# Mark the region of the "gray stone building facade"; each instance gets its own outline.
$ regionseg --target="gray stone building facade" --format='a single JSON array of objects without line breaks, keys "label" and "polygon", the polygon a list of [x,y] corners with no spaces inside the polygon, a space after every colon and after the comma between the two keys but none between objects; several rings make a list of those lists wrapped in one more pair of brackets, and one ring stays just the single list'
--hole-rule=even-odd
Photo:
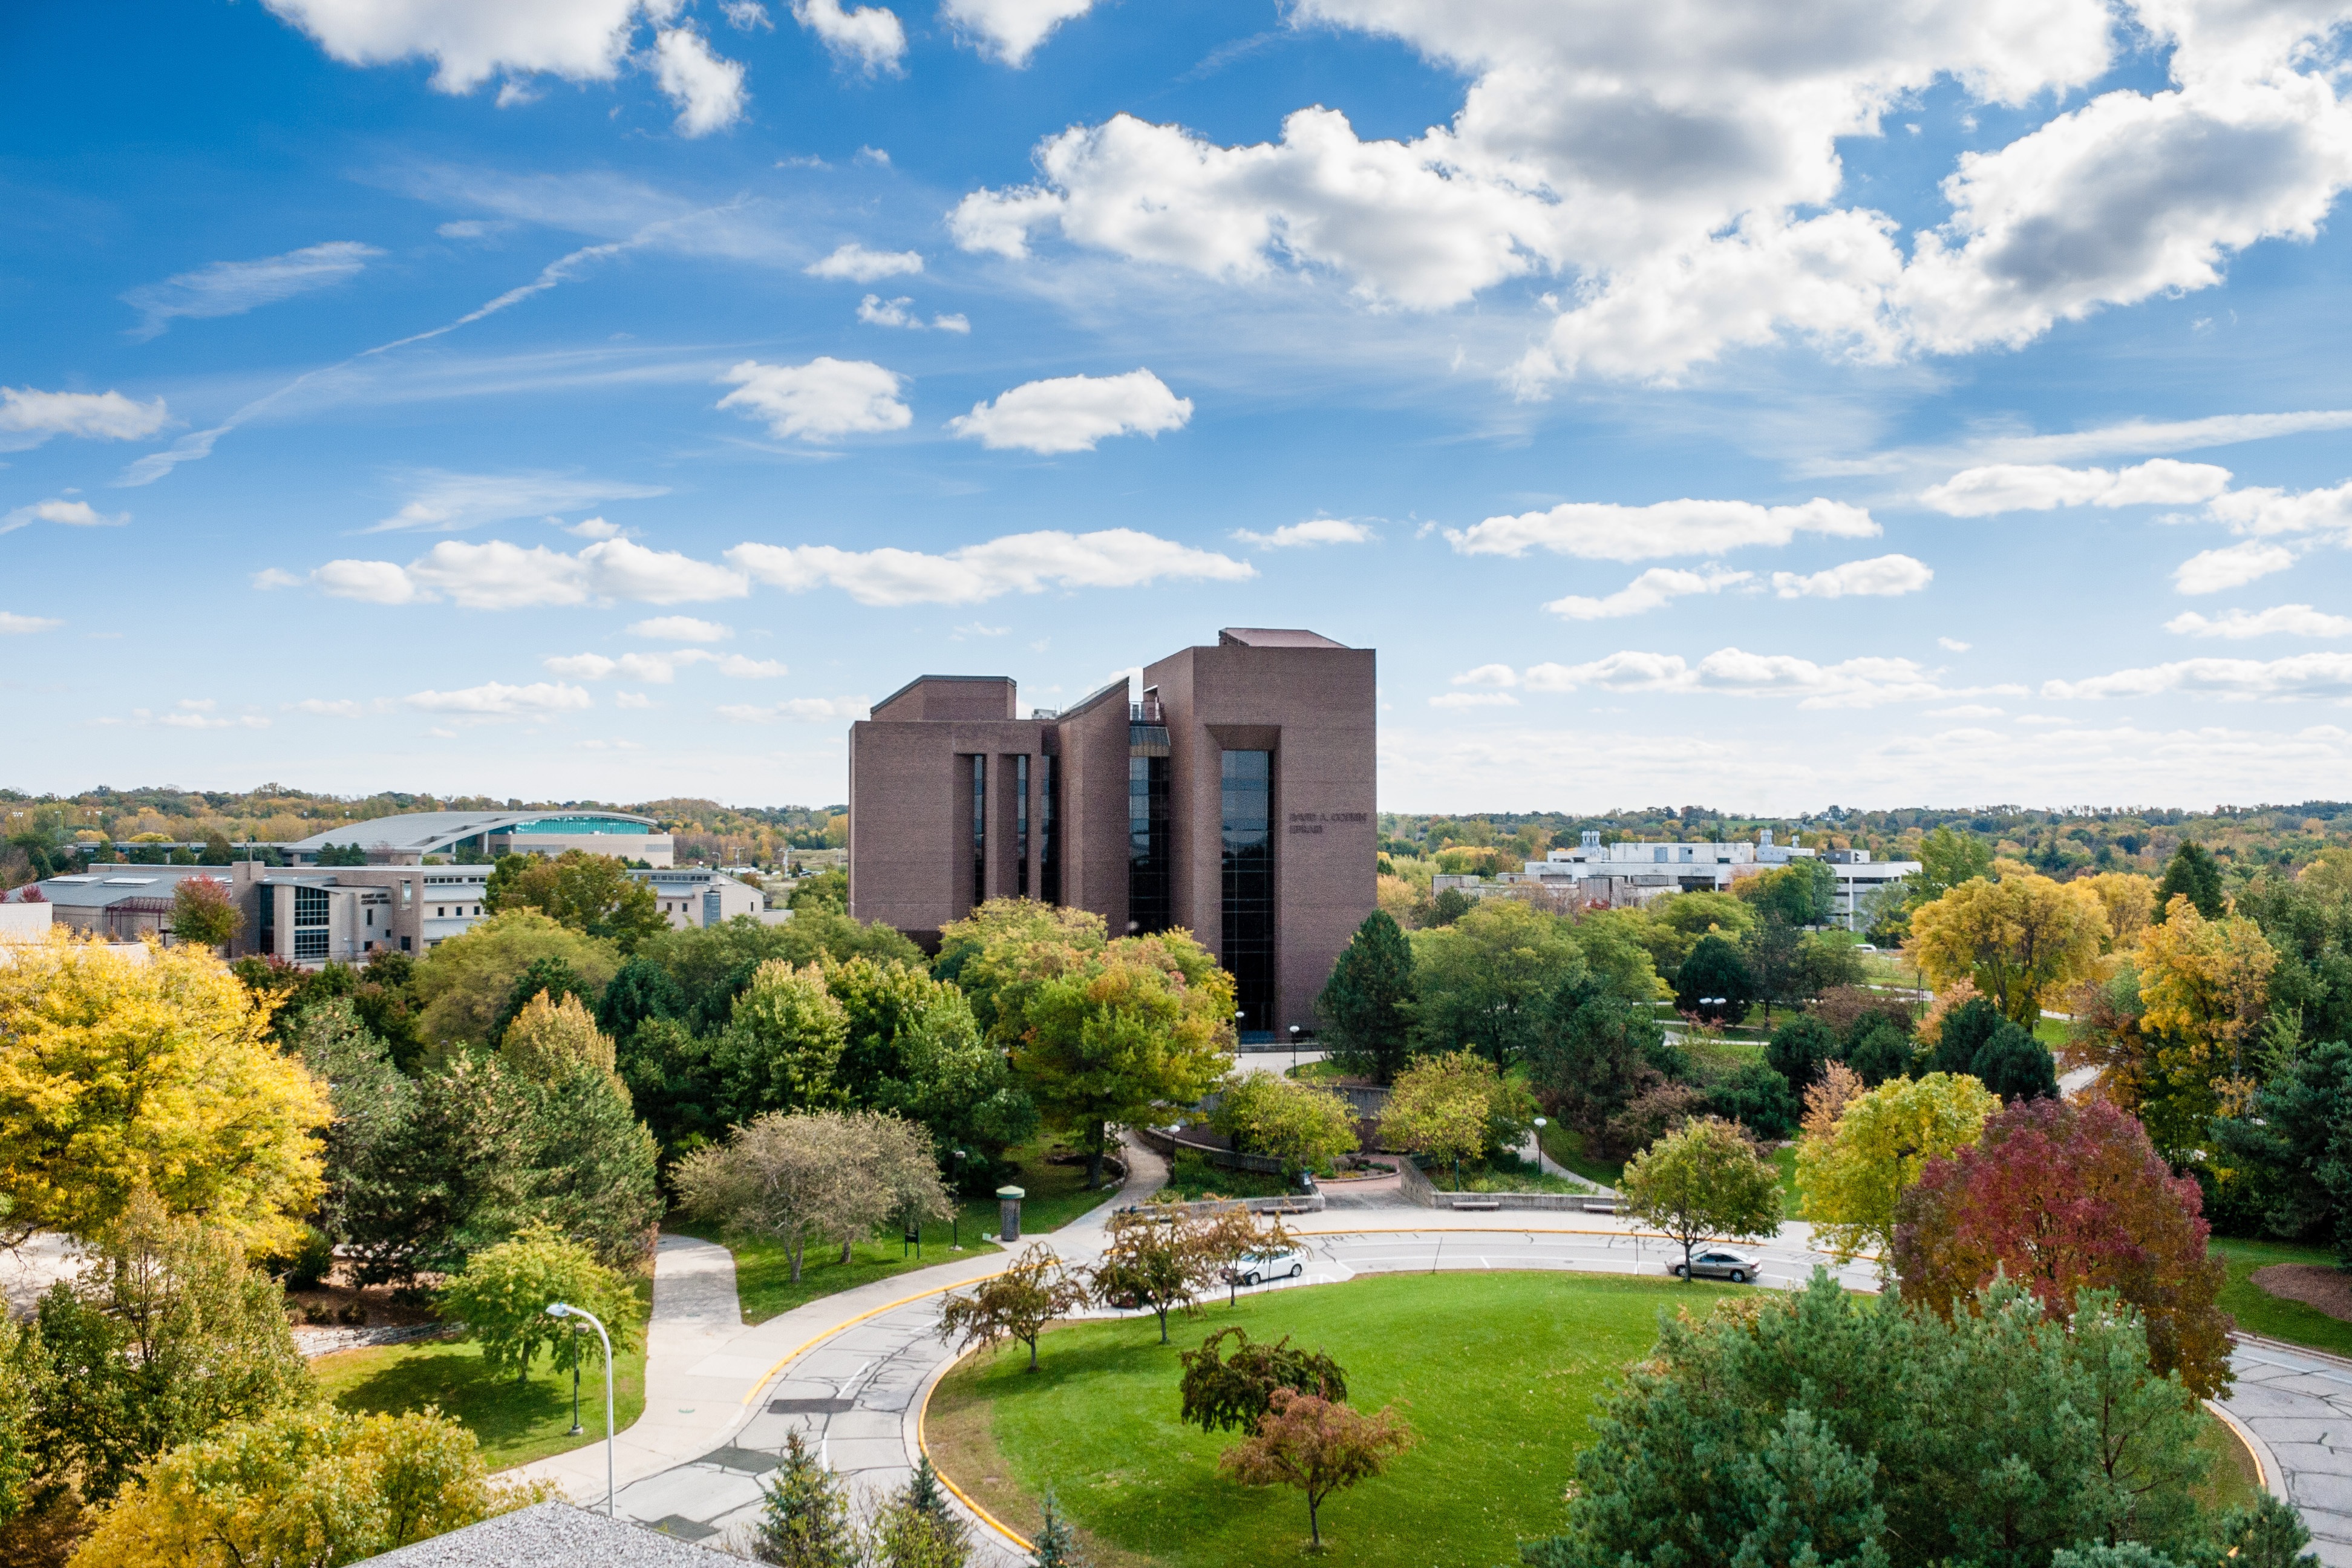
[{"label": "gray stone building facade", "polygon": [[1187,647],[1146,668],[1139,702],[1119,681],[1067,708],[1018,714],[1015,682],[1003,677],[922,676],[879,703],[850,732],[849,912],[862,920],[881,920],[933,946],[940,928],[991,897],[1029,897],[1101,913],[1114,936],[1187,928],[1234,973],[1244,1035],[1314,1027],[1313,1002],[1354,930],[1375,906],[1376,655],[1304,630],[1226,628],[1214,645]]}]

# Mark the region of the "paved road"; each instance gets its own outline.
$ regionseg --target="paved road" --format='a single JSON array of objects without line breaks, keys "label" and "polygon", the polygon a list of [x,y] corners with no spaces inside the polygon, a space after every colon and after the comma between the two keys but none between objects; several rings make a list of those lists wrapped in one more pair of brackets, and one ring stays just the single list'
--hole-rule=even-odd
[{"label": "paved road", "polygon": [[[929,1389],[956,1359],[933,1332],[945,1289],[1003,1267],[1003,1254],[992,1252],[833,1298],[703,1347],[684,1382],[667,1374],[688,1351],[665,1351],[662,1324],[654,1329],[647,1415],[625,1436],[617,1507],[635,1518],[716,1545],[741,1535],[757,1513],[762,1476],[773,1468],[788,1432],[798,1430],[868,1499],[903,1483],[919,1449],[919,1415]],[[1518,1226],[1496,1215],[1400,1207],[1303,1215],[1297,1225],[1314,1259],[1302,1279],[1263,1289],[1302,1289],[1380,1273],[1510,1269],[1664,1274],[1679,1249],[1612,1216],[1531,1214]],[[2269,1482],[2305,1512],[2325,1568],[2352,1568],[2352,1365],[2266,1343],[2244,1345],[2234,1359],[2240,1381],[2225,1409],[2253,1435]],[[1765,1285],[1792,1287],[1830,1259],[1811,1248],[1809,1228],[1793,1223],[1759,1248]],[[563,1479],[576,1501],[603,1501],[602,1446],[530,1468]],[[1082,1259],[1099,1248],[1104,1209],[1049,1237],[1065,1257]],[[1003,1568],[1022,1559],[1012,1542],[975,1517],[983,1568]],[[665,1279],[696,1257],[680,1238],[666,1238],[656,1277],[656,1315],[662,1310]],[[1139,1151],[1128,1194],[1157,1184],[1157,1160]],[[1878,1279],[1866,1262],[1834,1270],[1849,1288],[1875,1289]],[[702,1332],[717,1331],[716,1312],[705,1313]]]}]

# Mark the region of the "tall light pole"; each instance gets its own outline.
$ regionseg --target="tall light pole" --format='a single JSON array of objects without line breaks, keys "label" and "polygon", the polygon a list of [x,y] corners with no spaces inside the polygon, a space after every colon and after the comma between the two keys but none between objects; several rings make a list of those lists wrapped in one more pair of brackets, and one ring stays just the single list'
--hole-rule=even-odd
[{"label": "tall light pole", "polygon": [[606,1374],[607,1458],[608,1476],[607,1502],[608,1518],[616,1517],[614,1475],[614,1427],[612,1348],[605,1326],[592,1313],[562,1302],[554,1302],[545,1309],[547,1315],[561,1320],[573,1318],[583,1319],[595,1328],[604,1345]]},{"label": "tall light pole", "polygon": [[1295,1024],[1288,1026],[1293,1060],[1292,1065],[1292,1076],[1295,1076],[1297,1066],[1297,1053],[1298,1042],[1302,1026]]}]

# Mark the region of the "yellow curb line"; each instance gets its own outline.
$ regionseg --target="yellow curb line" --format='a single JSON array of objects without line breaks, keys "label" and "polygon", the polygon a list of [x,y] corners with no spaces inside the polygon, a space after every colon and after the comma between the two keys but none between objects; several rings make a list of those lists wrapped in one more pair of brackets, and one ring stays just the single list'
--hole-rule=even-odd
[{"label": "yellow curb line", "polygon": [[912,1302],[997,1277],[1007,1270],[998,1270],[992,1274],[975,1277],[912,1294],[878,1306],[824,1330],[779,1359],[752,1384],[740,1403],[747,1405],[793,1361],[824,1342],[872,1318]]},{"label": "yellow curb line", "polygon": [[[1012,1542],[1023,1552],[1034,1552],[1034,1543],[1008,1527],[965,1492],[948,1476],[934,1465],[934,1473],[951,1493],[989,1527]],[[938,1385],[975,1352],[960,1357],[926,1388],[921,1407],[918,1413],[918,1452],[928,1460],[927,1425],[929,1405]]]}]

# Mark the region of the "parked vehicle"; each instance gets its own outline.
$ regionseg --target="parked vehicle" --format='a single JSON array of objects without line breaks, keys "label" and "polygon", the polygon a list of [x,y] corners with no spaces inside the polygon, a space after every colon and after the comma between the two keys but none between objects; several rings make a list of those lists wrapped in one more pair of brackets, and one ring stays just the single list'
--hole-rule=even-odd
[{"label": "parked vehicle", "polygon": [[1246,1254],[1234,1271],[1240,1284],[1255,1286],[1276,1279],[1302,1277],[1307,1256],[1304,1248],[1293,1247],[1276,1252]]},{"label": "parked vehicle", "polygon": [[1713,1247],[1693,1252],[1687,1269],[1680,1261],[1672,1266],[1671,1272],[1678,1278],[1703,1278],[1722,1279],[1737,1284],[1744,1284],[1759,1277],[1760,1264],[1756,1258],[1726,1248]]}]

